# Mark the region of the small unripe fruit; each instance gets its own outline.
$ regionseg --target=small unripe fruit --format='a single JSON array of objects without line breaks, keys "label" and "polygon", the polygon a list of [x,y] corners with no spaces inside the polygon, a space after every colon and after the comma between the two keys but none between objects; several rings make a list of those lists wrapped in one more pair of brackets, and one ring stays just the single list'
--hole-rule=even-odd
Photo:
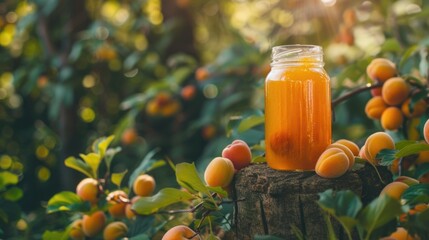
[{"label": "small unripe fruit", "polygon": [[190,228],[184,225],[179,225],[170,229],[166,232],[162,238],[162,240],[187,240],[185,239],[194,240],[199,240],[201,239],[198,234]]},{"label": "small unripe fruit", "polygon": [[137,177],[133,184],[133,190],[136,195],[141,196],[150,196],[154,192],[156,184],[155,180],[152,176],[145,174],[144,174]]},{"label": "small unripe fruit", "polygon": [[244,141],[240,140],[234,140],[231,144],[224,148],[222,152],[222,157],[227,158],[232,161],[233,165],[236,170],[239,170],[249,165],[250,165],[252,157],[251,151],[248,145]]},{"label": "small unripe fruit", "polygon": [[347,156],[342,149],[335,148],[329,148],[324,151],[319,158],[316,164],[315,170],[318,175],[325,178],[336,178],[341,176],[346,173],[349,167],[349,160]]},{"label": "small unripe fruit", "polygon": [[103,234],[104,240],[114,240],[122,238],[126,236],[128,231],[128,227],[122,222],[112,222],[106,226],[103,232]]},{"label": "small unripe fruit", "polygon": [[216,157],[210,162],[206,168],[204,175],[204,178],[208,186],[215,187],[227,187],[233,179],[234,173],[235,172],[233,163],[229,159],[221,157]]},{"label": "small unripe fruit", "polygon": [[98,200],[99,190],[99,184],[97,180],[92,178],[85,178],[77,185],[76,192],[77,194],[82,200],[91,202],[92,204],[96,204]]},{"label": "small unripe fruit", "polygon": [[91,215],[85,215],[83,216],[82,225],[82,229],[85,235],[89,237],[93,237],[95,236],[102,231],[106,222],[106,217],[103,211],[98,211],[96,212],[95,212]]}]

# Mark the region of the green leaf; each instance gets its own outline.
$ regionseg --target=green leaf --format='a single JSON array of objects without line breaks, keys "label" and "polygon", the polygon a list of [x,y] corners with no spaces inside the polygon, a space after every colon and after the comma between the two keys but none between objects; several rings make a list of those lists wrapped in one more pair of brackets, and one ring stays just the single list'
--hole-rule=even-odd
[{"label": "green leaf", "polygon": [[394,160],[397,159],[395,155],[399,151],[395,149],[384,149],[380,151],[376,156],[377,159],[380,159],[380,165],[384,166],[388,166],[392,165]]},{"label": "green leaf", "polygon": [[[2,223],[7,223],[9,220],[8,215],[4,210],[0,208],[0,221],[4,222]],[[4,207],[3,205],[2,207]]]},{"label": "green leaf", "polygon": [[264,123],[265,121],[265,117],[263,116],[258,116],[254,115],[256,116],[250,116],[242,120],[239,125],[237,131],[239,132],[243,132],[258,125],[260,125]]},{"label": "green leaf", "polygon": [[401,69],[411,56],[415,54],[418,51],[419,47],[418,45],[414,45],[410,47],[403,53],[402,57],[399,64],[399,69]]},{"label": "green leaf", "polygon": [[98,169],[101,161],[101,157],[100,154],[94,153],[90,153],[86,155],[84,154],[80,154],[80,156],[87,164],[91,169],[94,178],[98,178]]},{"label": "green leaf", "polygon": [[417,141],[407,140],[401,140],[403,141],[399,141],[395,143],[395,148],[396,150],[400,150],[405,147],[409,145],[417,143],[415,142]]},{"label": "green leaf", "polygon": [[347,190],[335,192],[331,189],[319,194],[320,196],[318,203],[321,208],[336,218],[342,225],[346,230],[349,235],[357,223],[356,218],[359,212],[362,208],[362,203],[360,199],[353,191]]},{"label": "green leaf", "polygon": [[65,161],[65,166],[76,170],[82,173],[91,178],[95,178],[95,177],[91,168],[87,163],[81,160],[74,157],[68,157]]},{"label": "green leaf", "polygon": [[114,184],[120,188],[121,184],[122,181],[124,177],[128,171],[127,168],[126,170],[120,173],[113,173],[111,176],[111,180],[113,184]]},{"label": "green leaf", "polygon": [[429,172],[429,163],[427,162],[425,163],[419,164],[416,168],[415,174],[414,175],[416,179],[418,179],[424,175]]},{"label": "green leaf", "polygon": [[424,203],[429,202],[429,184],[425,183],[426,184],[420,183],[422,184],[416,184],[411,186],[407,189],[405,191],[402,195],[402,198],[406,200],[408,204]]},{"label": "green leaf", "polygon": [[394,38],[389,38],[391,39],[386,39],[386,41],[382,44],[381,49],[382,52],[401,52],[401,46],[399,42]]},{"label": "green leaf", "polygon": [[157,148],[153,150],[149,152],[148,152],[137,168],[134,170],[129,179],[129,183],[128,184],[130,189],[132,189],[132,186],[136,178],[141,174],[160,167],[164,166],[166,163],[162,160],[158,160],[154,159],[155,155],[159,152],[159,148]]},{"label": "green leaf", "polygon": [[98,147],[97,147],[100,158],[103,158],[105,155],[106,151],[113,140],[114,138],[114,136],[112,135],[106,138],[102,138],[102,140],[98,143]]},{"label": "green leaf", "polygon": [[[178,184],[193,193],[200,192],[204,193],[206,195],[211,197],[211,193],[207,187],[203,182],[199,176],[195,166],[193,163],[180,163],[176,165],[176,177]],[[212,198],[213,202],[215,201]]]},{"label": "green leaf", "polygon": [[4,199],[11,201],[18,201],[23,195],[23,190],[17,187],[13,187],[11,188],[10,188],[5,192],[3,194]]},{"label": "green leaf", "polygon": [[8,171],[2,171],[4,172],[0,172],[0,189],[2,189],[7,186],[10,185],[14,185],[18,183],[19,179],[19,175],[12,173]]},{"label": "green leaf", "polygon": [[136,212],[140,214],[147,215],[155,213],[160,209],[168,206],[174,203],[185,201],[192,199],[194,196],[187,192],[178,189],[170,188],[163,188],[158,193],[153,196],[147,197],[142,197],[133,204],[132,209],[136,211]]},{"label": "green leaf", "polygon": [[72,192],[68,191],[64,191],[54,195],[48,202],[47,207],[47,213],[51,213],[59,211],[88,211],[90,208],[90,204],[91,203],[82,201],[79,196]]},{"label": "green leaf", "polygon": [[397,200],[392,198],[385,194],[384,194],[379,196],[379,197],[375,199],[369,204],[359,213],[358,218],[359,224],[366,230],[367,236],[371,236],[372,232],[388,223],[394,219],[402,213],[401,206],[400,202]]},{"label": "green leaf", "polygon": [[266,162],[266,158],[263,156],[257,156],[251,159],[253,160],[250,162],[255,163],[264,163]]},{"label": "green leaf", "polygon": [[108,169],[110,169],[111,163],[115,155],[121,151],[122,151],[122,149],[121,147],[117,147],[115,148],[110,148],[106,150],[108,151],[106,151],[104,160],[106,165]]},{"label": "green leaf", "polygon": [[256,240],[283,240],[283,238],[275,237],[277,236],[267,235],[255,235],[253,239]]},{"label": "green leaf", "polygon": [[64,231],[45,231],[42,236],[42,240],[67,240],[69,236],[68,237],[68,232],[70,232],[66,230]]},{"label": "green leaf", "polygon": [[416,154],[422,151],[429,151],[429,145],[425,143],[413,143],[415,144],[411,144],[404,147],[395,154],[395,158],[399,158],[407,156],[414,154]]}]

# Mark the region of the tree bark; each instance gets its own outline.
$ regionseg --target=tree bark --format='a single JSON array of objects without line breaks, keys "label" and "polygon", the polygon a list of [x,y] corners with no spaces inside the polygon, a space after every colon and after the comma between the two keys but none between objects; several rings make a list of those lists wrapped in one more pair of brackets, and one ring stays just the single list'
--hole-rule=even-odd
[{"label": "tree bark", "polygon": [[[364,205],[377,197],[384,186],[392,180],[392,174],[384,167],[378,167],[381,176],[382,182],[373,167],[368,165],[361,169],[354,171],[350,171],[341,177],[334,179],[327,179],[319,177],[314,171],[297,172],[272,170],[265,163],[246,167],[236,175],[233,197],[238,200],[235,205],[234,222],[236,239],[252,239],[256,235],[272,235],[287,239],[297,239],[291,227],[296,226],[308,239],[325,239],[327,235],[327,230],[322,211],[316,202],[319,198],[318,194],[328,189],[341,190],[350,189],[361,197]],[[338,223],[333,222],[335,232],[339,239],[348,239]]]}]

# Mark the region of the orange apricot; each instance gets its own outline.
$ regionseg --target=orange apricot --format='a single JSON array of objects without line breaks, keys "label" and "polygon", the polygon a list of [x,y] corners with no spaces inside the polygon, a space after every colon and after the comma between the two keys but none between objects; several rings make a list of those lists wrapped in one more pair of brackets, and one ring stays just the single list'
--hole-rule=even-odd
[{"label": "orange apricot", "polygon": [[69,237],[74,240],[83,240],[85,239],[85,235],[82,229],[82,219],[77,219],[72,223],[70,232],[69,233]]},{"label": "orange apricot", "polygon": [[236,170],[239,170],[249,165],[250,165],[252,158],[252,154],[250,149],[246,142],[245,142],[241,140],[234,140],[234,141],[223,149],[222,153],[222,157],[227,158],[232,161],[233,165]]},{"label": "orange apricot", "polygon": [[222,157],[216,157],[209,163],[205,170],[204,174],[204,178],[208,186],[215,187],[226,187],[229,185],[233,178],[235,170],[232,161],[226,158]]},{"label": "orange apricot", "polygon": [[129,145],[137,141],[138,136],[137,132],[135,128],[127,128],[122,134],[121,138],[121,142],[125,145]]},{"label": "orange apricot", "polygon": [[401,109],[404,115],[409,118],[415,118],[419,117],[423,115],[427,108],[427,106],[426,101],[425,101],[422,99],[418,101],[413,104],[412,109],[410,109],[410,106],[411,98],[409,98],[402,104]]},{"label": "orange apricot", "polygon": [[128,196],[125,192],[121,190],[116,190],[118,191],[110,192],[106,199],[107,200],[109,204],[108,211],[113,218],[121,218],[125,217],[125,210],[128,200]]},{"label": "orange apricot", "polygon": [[354,156],[359,156],[359,152],[360,150],[357,144],[349,140],[345,139],[340,139],[335,142],[336,143],[338,143],[344,145],[349,148],[352,152]]},{"label": "orange apricot", "polygon": [[216,127],[214,125],[210,124],[209,124],[205,126],[204,126],[202,130],[202,136],[205,140],[209,140],[213,138],[216,135],[217,131]]},{"label": "orange apricot", "polygon": [[380,194],[380,195],[385,194],[391,197],[392,198],[399,200],[401,200],[401,197],[405,190],[409,188],[409,185],[406,184],[398,181],[399,182],[392,182],[386,185],[382,190]]},{"label": "orange apricot", "polygon": [[382,90],[382,97],[385,103],[392,106],[398,105],[403,103],[408,97],[410,92],[410,88],[406,81],[402,78],[398,77],[388,79],[383,85]]},{"label": "orange apricot", "polygon": [[396,67],[394,63],[387,59],[383,58],[375,58],[377,59],[373,59],[367,67],[367,74],[372,80],[380,82],[384,82],[388,79],[393,77],[397,75]]},{"label": "orange apricot", "polygon": [[388,107],[381,96],[378,96],[371,98],[366,104],[365,108],[365,112],[368,117],[374,119],[380,119],[384,110]]},{"label": "orange apricot", "polygon": [[321,155],[317,161],[315,169],[316,173],[320,176],[326,178],[336,178],[341,176],[346,173],[349,167],[349,160],[347,156],[344,151],[338,148],[329,148],[324,151]]},{"label": "orange apricot", "polygon": [[103,236],[104,240],[112,240],[121,239],[127,235],[128,229],[127,225],[125,225],[125,223],[117,221],[111,223],[106,226],[103,232]]},{"label": "orange apricot", "polygon": [[405,228],[401,227],[397,227],[396,231],[392,233],[389,237],[392,239],[397,240],[413,240],[414,238],[409,234]]},{"label": "orange apricot", "polygon": [[131,199],[131,203],[128,203],[125,208],[125,214],[128,219],[134,219],[136,215],[136,214],[132,209],[132,204],[133,204],[140,198],[142,197],[138,196],[135,196]]},{"label": "orange apricot", "polygon": [[185,239],[194,240],[199,240],[201,239],[199,235],[194,231],[190,228],[184,225],[179,225],[170,229],[163,235],[162,240],[187,240]]},{"label": "orange apricot", "polygon": [[195,75],[196,80],[201,82],[206,80],[209,76],[210,75],[207,69],[203,67],[201,67],[196,70]]},{"label": "orange apricot", "polygon": [[351,169],[353,167],[355,160],[353,152],[347,147],[345,145],[337,143],[335,143],[328,145],[329,146],[325,149],[336,148],[341,149],[346,155],[349,161],[349,164],[348,169]]},{"label": "orange apricot", "polygon": [[181,103],[176,100],[171,100],[170,102],[164,105],[160,108],[160,112],[161,116],[165,117],[169,117],[174,115],[175,114],[180,111],[181,107]]},{"label": "orange apricot", "polygon": [[92,178],[86,178],[82,180],[81,180],[77,186],[76,190],[76,194],[84,201],[88,201],[93,204],[96,204],[98,200],[99,190],[99,184],[97,180]]},{"label": "orange apricot", "polygon": [[402,125],[403,121],[403,117],[402,113],[400,109],[396,107],[388,107],[382,114],[380,121],[383,128],[383,129],[388,130],[394,130],[399,129]]},{"label": "orange apricot", "polygon": [[106,222],[106,217],[103,211],[97,211],[90,215],[84,215],[82,221],[82,229],[85,235],[89,237],[93,237],[95,236],[102,231]]},{"label": "orange apricot", "polygon": [[391,136],[384,132],[378,132],[371,134],[367,139],[365,143],[365,156],[367,160],[374,164],[378,164],[376,157],[379,152],[384,149],[395,149],[395,145],[393,140]]},{"label": "orange apricot", "polygon": [[135,180],[133,184],[133,190],[136,195],[141,196],[149,196],[154,192],[156,185],[155,179],[151,176],[147,174],[143,174],[143,175],[138,176]]},{"label": "orange apricot", "polygon": [[363,159],[368,160],[367,156],[366,155],[366,146],[364,146],[366,145],[362,146],[359,152],[359,155],[358,156]]},{"label": "orange apricot", "polygon": [[419,182],[417,179],[416,179],[406,176],[398,176],[395,180],[395,182],[402,182],[408,185],[409,186],[415,185],[420,183]]},{"label": "orange apricot", "polygon": [[193,85],[188,85],[184,87],[183,87],[181,91],[181,95],[184,100],[188,101],[194,98],[196,94],[196,87]]},{"label": "orange apricot", "polygon": [[370,91],[370,92],[373,97],[377,96],[381,96],[382,92],[382,87],[375,87],[377,88],[372,88]]},{"label": "orange apricot", "polygon": [[428,142],[429,144],[429,119],[427,120],[426,121],[424,125],[423,132],[423,134],[424,138],[427,144]]}]

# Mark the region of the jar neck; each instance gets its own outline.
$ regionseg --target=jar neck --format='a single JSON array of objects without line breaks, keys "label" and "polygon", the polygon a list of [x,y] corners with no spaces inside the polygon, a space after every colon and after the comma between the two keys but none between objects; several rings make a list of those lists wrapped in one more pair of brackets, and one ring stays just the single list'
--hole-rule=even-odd
[{"label": "jar neck", "polygon": [[323,57],[323,52],[322,47],[314,45],[283,45],[279,46],[272,47],[272,60],[271,65],[272,67],[293,66],[301,66],[322,67],[324,66]]}]

